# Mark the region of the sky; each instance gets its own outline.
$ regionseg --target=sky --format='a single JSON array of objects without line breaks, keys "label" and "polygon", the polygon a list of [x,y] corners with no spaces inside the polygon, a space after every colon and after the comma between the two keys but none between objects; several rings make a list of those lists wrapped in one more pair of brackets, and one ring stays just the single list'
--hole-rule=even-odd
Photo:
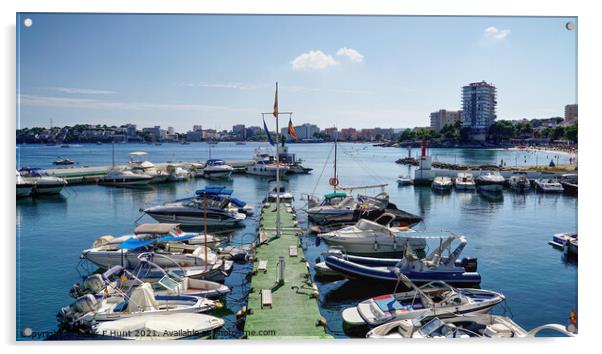
[{"label": "sky", "polygon": [[233,124],[262,125],[260,112],[272,112],[275,82],[279,83],[279,111],[293,111],[293,124],[314,123],[320,127],[399,128],[430,125],[429,114],[440,109],[461,110],[461,87],[471,82],[486,80],[498,89],[498,119],[544,118],[564,115],[565,104],[576,103],[576,63],[577,29],[569,31],[565,25],[576,18],[504,17],[435,17],[199,15],[46,14],[17,14],[17,68],[18,128],[38,126],[85,124],[120,125],[133,122],[140,128],[158,125],[184,132],[199,124],[206,129],[231,129]]}]

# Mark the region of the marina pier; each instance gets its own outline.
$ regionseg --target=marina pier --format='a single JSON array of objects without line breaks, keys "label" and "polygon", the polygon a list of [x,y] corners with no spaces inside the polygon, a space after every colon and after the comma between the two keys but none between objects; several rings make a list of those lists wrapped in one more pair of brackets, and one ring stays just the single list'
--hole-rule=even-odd
[{"label": "marina pier", "polygon": [[276,203],[265,203],[261,211],[256,252],[256,260],[251,280],[251,291],[249,295],[247,315],[244,330],[245,335],[250,339],[322,339],[331,338],[323,326],[325,322],[320,315],[317,299],[319,297],[318,288],[312,283],[304,253],[298,242],[303,231],[297,226],[296,215],[291,204],[280,203],[280,237],[276,232],[276,222],[277,216]]}]

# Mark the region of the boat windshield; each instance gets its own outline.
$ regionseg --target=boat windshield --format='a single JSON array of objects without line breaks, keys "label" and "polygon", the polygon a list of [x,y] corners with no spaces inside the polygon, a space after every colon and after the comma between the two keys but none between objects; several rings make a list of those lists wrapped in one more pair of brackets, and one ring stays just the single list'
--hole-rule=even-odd
[{"label": "boat windshield", "polygon": [[358,229],[363,230],[379,231],[385,229],[386,229],[386,227],[364,219],[360,219],[357,223],[356,226]]},{"label": "boat windshield", "polygon": [[176,291],[178,288],[178,283],[168,275],[164,275],[158,282],[158,284],[159,284],[168,290]]},{"label": "boat windshield", "polygon": [[418,331],[422,337],[427,337],[441,327],[445,325],[444,324],[440,319],[435,317],[430,321],[421,327]]}]

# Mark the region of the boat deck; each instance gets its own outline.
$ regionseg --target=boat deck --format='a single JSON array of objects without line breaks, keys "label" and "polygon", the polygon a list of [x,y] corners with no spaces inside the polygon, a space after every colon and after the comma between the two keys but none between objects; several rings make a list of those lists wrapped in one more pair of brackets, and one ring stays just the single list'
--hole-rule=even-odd
[{"label": "boat deck", "polygon": [[[251,290],[248,301],[248,307],[251,313],[247,315],[244,330],[246,337],[250,339],[319,339],[332,338],[320,323],[321,318],[317,301],[318,294],[316,286],[312,284],[303,251],[299,244],[299,236],[303,231],[297,227],[295,211],[281,203],[281,236],[276,239],[276,203],[264,204],[261,211],[259,228],[260,237],[257,242],[266,241],[256,247],[256,260],[251,281]],[[284,283],[279,285],[277,281],[279,268],[278,264],[280,256],[285,260]]]}]

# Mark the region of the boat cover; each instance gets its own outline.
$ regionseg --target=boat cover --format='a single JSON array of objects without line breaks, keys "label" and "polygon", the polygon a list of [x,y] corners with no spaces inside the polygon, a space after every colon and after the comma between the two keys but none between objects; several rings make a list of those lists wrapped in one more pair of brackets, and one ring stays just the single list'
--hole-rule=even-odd
[{"label": "boat cover", "polygon": [[239,199],[235,198],[231,198],[230,201],[232,204],[238,207],[242,207],[246,206],[247,203]]},{"label": "boat cover", "polygon": [[323,196],[327,199],[330,199],[340,197],[346,197],[347,195],[346,193],[342,192],[333,192],[326,194]]},{"label": "boat cover", "polygon": [[158,224],[142,224],[135,228],[134,233],[137,234],[143,233],[160,234],[168,234],[180,225],[176,223],[162,223]]},{"label": "boat cover", "polygon": [[159,241],[170,242],[178,242],[188,240],[196,236],[197,235],[191,235],[177,236],[169,235],[160,238]]},{"label": "boat cover", "polygon": [[231,195],[233,192],[233,190],[224,186],[207,186],[203,189],[197,190],[196,193],[198,195],[208,194],[209,195]]},{"label": "boat cover", "polygon": [[149,283],[144,283],[139,286],[134,288],[130,294],[128,304],[124,312],[129,313],[134,313],[157,310],[160,307],[155,298],[155,296],[151,286]]},{"label": "boat cover", "polygon": [[157,241],[157,239],[144,240],[140,240],[135,238],[130,238],[118,245],[117,248],[122,249],[131,250],[147,246]]}]

